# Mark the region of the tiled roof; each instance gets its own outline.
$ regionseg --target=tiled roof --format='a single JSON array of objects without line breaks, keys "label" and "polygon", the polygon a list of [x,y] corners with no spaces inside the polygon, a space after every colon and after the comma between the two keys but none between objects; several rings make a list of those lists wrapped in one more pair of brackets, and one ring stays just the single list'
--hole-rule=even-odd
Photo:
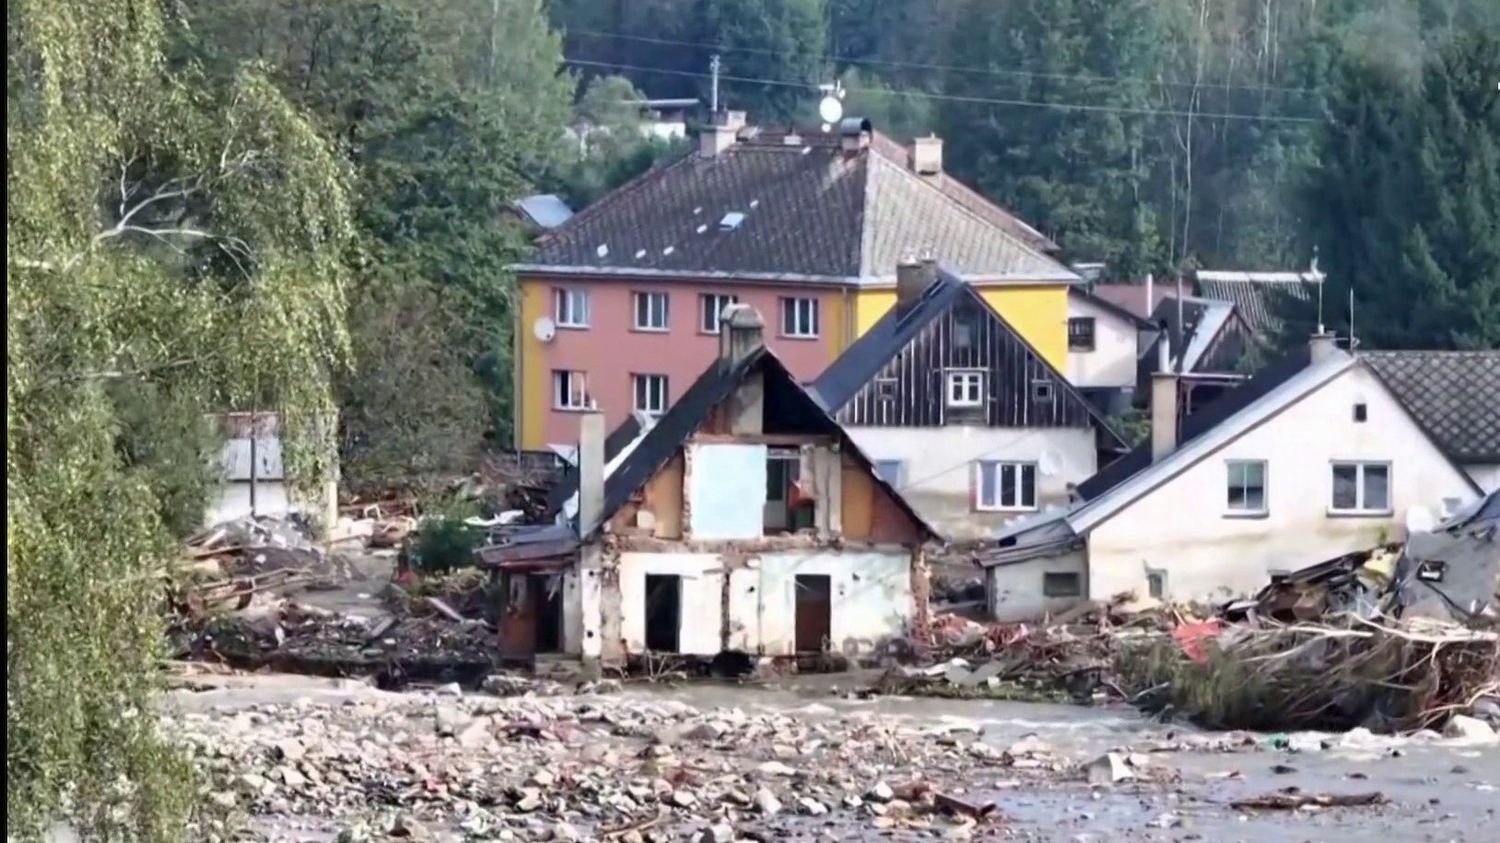
[{"label": "tiled roof", "polygon": [[1248,272],[1200,270],[1195,274],[1200,297],[1232,302],[1251,331],[1259,337],[1277,336],[1282,328],[1283,300],[1290,299],[1306,302],[1312,301],[1321,278],[1310,273],[1282,272]]},{"label": "tiled roof", "polygon": [[941,187],[881,152],[883,142],[849,155],[839,148],[837,137],[818,134],[804,138],[764,135],[740,141],[712,158],[691,151],[609,194],[539,240],[537,253],[519,269],[575,272],[817,280],[863,281],[892,279],[899,259],[929,254],[969,279],[1076,280],[1076,274],[1000,223],[1001,209],[982,214]]},{"label": "tiled roof", "polygon": [[1161,303],[1173,297],[1175,290],[1174,285],[1163,283],[1154,285],[1151,292],[1149,309],[1146,305],[1147,292],[1144,284],[1110,283],[1093,285],[1091,295],[1120,307],[1142,319],[1150,319]]},{"label": "tiled roof", "polygon": [[1441,449],[1453,460],[1463,462],[1500,462],[1500,351],[1368,351],[1359,353]]}]

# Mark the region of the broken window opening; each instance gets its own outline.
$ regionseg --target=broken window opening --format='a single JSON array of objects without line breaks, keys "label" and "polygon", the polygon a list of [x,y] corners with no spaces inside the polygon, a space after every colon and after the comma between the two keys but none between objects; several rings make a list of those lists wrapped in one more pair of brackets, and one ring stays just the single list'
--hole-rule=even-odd
[{"label": "broken window opening", "polygon": [[681,608],[681,576],[648,574],[645,578],[645,643],[648,651],[674,653],[680,652]]},{"label": "broken window opening", "polygon": [[793,532],[813,527],[816,501],[805,494],[801,482],[801,450],[795,447],[767,449],[767,486],[763,525],[765,535],[771,535]]}]

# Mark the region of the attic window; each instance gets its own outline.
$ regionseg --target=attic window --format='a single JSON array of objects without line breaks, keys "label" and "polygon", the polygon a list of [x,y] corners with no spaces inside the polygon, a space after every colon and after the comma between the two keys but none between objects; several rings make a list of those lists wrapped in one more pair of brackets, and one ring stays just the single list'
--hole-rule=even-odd
[{"label": "attic window", "polygon": [[1054,393],[1054,387],[1053,382],[1049,379],[1034,379],[1031,385],[1033,400],[1040,401],[1048,401],[1052,400]]},{"label": "attic window", "polygon": [[732,211],[725,214],[721,219],[719,223],[719,229],[722,231],[731,231],[740,227],[746,216],[743,212]]},{"label": "attic window", "polygon": [[1353,405],[1353,418],[1356,423],[1364,423],[1367,419],[1367,404],[1363,402],[1358,402]]},{"label": "attic window", "polygon": [[876,379],[876,394],[878,399],[885,400],[895,400],[897,382],[895,378],[887,377],[881,377]]}]

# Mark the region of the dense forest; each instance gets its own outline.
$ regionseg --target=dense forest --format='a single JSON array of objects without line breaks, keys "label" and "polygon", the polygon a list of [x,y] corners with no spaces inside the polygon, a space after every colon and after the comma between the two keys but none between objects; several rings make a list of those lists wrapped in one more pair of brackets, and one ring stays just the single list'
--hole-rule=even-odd
[{"label": "dense forest", "polygon": [[485,449],[508,441],[512,283],[505,266],[527,253],[527,234],[506,210],[520,196],[549,190],[580,206],[675,151],[636,132],[638,97],[708,96],[710,57],[721,57],[720,99],[763,124],[815,124],[819,85],[842,84],[846,109],[898,138],[940,133],[949,169],[1054,236],[1070,261],[1104,261],[1115,278],[1208,267],[1305,267],[1316,253],[1336,303],[1354,293],[1359,337],[1373,346],[1500,348],[1500,4],[1492,0],[551,0],[19,0],[7,6],[7,830],[26,838],[55,816],[71,816],[91,839],[178,839],[195,805],[185,769],[152,728],[162,570],[176,539],[200,518],[214,443],[200,424],[205,411],[267,407],[282,414],[298,480],[316,484],[337,454],[345,486],[416,482],[470,470]]}]

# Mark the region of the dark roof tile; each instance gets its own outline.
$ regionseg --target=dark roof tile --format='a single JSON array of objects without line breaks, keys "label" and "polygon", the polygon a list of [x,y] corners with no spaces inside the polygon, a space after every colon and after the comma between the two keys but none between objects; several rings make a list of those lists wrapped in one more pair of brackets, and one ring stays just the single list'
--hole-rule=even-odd
[{"label": "dark roof tile", "polygon": [[1451,459],[1462,462],[1500,462],[1500,351],[1366,351],[1359,353],[1440,448]]}]

